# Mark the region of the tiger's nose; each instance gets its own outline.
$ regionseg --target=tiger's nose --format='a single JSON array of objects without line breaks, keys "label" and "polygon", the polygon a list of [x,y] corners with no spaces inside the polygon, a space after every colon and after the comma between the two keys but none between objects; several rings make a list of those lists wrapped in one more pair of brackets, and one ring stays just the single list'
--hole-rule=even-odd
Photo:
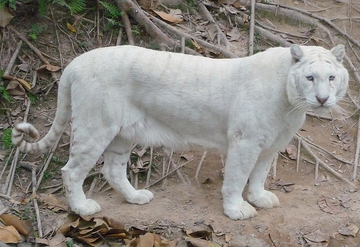
[{"label": "tiger's nose", "polygon": [[317,101],[322,105],[327,101],[329,97],[322,97],[316,96]]}]

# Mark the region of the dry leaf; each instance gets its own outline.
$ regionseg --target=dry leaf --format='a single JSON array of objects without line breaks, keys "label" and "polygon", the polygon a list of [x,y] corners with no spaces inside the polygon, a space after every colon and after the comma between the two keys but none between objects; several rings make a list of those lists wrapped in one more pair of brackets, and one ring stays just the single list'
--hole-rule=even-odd
[{"label": "dry leaf", "polygon": [[47,206],[47,207],[55,212],[67,211],[68,210],[68,206],[64,204],[61,204],[53,194],[47,194],[49,195],[41,194],[39,200]]},{"label": "dry leaf", "polygon": [[0,241],[4,243],[17,243],[22,239],[20,235],[16,229],[12,226],[6,226],[4,227],[0,226]]},{"label": "dry leaf", "polygon": [[6,225],[8,226],[12,226],[22,235],[27,236],[34,231],[31,223],[31,220],[22,220],[19,218],[13,215],[9,214],[2,214],[0,217],[1,221]]},{"label": "dry leaf", "polygon": [[41,71],[46,70],[50,72],[56,72],[60,70],[61,69],[60,67],[49,64],[47,64],[40,66],[38,69],[38,71]]},{"label": "dry leaf", "polygon": [[321,230],[315,230],[315,231],[308,234],[303,235],[303,238],[309,243],[318,243],[322,244],[318,246],[322,246],[326,247],[329,244],[330,236],[331,235],[321,232]]},{"label": "dry leaf", "polygon": [[148,232],[144,235],[140,235],[139,237],[139,241],[137,245],[137,247],[150,247],[154,246],[155,241],[154,238],[153,234]]},{"label": "dry leaf", "polygon": [[21,96],[25,95],[25,90],[19,82],[15,80],[11,80],[6,88],[10,95],[15,96]]},{"label": "dry leaf", "polygon": [[205,239],[206,240],[208,240],[212,238],[212,232],[204,230],[200,230],[198,231],[192,232],[188,231],[186,232],[189,237]]},{"label": "dry leaf", "polygon": [[67,247],[67,245],[65,241],[66,239],[64,235],[60,233],[59,233],[50,239],[36,238],[36,244],[41,245],[46,245],[52,247]]},{"label": "dry leaf", "polygon": [[67,27],[71,32],[76,33],[77,32],[73,25],[72,25],[69,23],[65,24],[67,25]]},{"label": "dry leaf", "polygon": [[235,27],[229,32],[227,32],[227,36],[231,37],[230,38],[229,41],[236,41],[240,39],[241,37],[241,35],[239,29],[236,27]]},{"label": "dry leaf", "polygon": [[183,20],[181,12],[181,10],[170,10],[170,13],[166,13],[163,11],[153,10],[156,14],[164,20],[169,22],[175,24],[182,22]]},{"label": "dry leaf", "polygon": [[327,213],[331,214],[335,214],[339,213],[340,209],[340,204],[339,200],[333,198],[329,198],[322,195],[318,201],[317,203],[321,210]]},{"label": "dry leaf", "polygon": [[1,9],[0,7],[0,27],[4,27],[3,28],[7,26],[11,21],[14,16],[13,15],[9,13],[8,9],[6,7],[2,7]]},{"label": "dry leaf", "polygon": [[289,158],[293,160],[296,160],[297,156],[297,148],[293,145],[291,144],[287,146],[286,149],[286,153],[287,153]]},{"label": "dry leaf", "polygon": [[190,242],[193,247],[220,247],[220,245],[216,243],[210,241],[197,238],[185,237],[185,240],[189,242]]},{"label": "dry leaf", "polygon": [[352,223],[345,223],[347,224],[339,229],[339,233],[345,236],[351,236],[356,237],[356,235],[359,231],[359,227],[356,225]]},{"label": "dry leaf", "polygon": [[286,182],[283,180],[279,179],[274,182],[273,182],[269,185],[269,189],[272,190],[279,190],[283,189],[285,192],[289,192],[293,191],[294,187],[292,186],[296,183]]}]

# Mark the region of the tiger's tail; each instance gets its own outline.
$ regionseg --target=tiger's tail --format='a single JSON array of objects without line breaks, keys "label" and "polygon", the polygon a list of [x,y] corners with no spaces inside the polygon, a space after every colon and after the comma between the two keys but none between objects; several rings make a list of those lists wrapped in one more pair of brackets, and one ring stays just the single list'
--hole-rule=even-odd
[{"label": "tiger's tail", "polygon": [[32,125],[26,122],[20,123],[15,126],[12,131],[12,140],[13,144],[19,148],[23,152],[28,152],[39,151],[43,152],[51,147],[59,137],[60,137],[64,130],[68,121],[69,121],[71,113],[71,89],[70,81],[66,79],[65,70],[59,84],[57,105],[57,109],[54,121],[48,133],[40,140],[36,142],[28,142],[24,139],[24,135],[27,135],[33,139],[38,139],[40,135],[37,129]]}]

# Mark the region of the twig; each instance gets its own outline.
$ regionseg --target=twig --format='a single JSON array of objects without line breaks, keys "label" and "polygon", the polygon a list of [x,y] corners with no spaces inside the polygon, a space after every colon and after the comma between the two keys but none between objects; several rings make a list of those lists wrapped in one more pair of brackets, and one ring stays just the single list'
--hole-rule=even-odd
[{"label": "twig", "polygon": [[4,198],[9,200],[13,198],[12,197],[8,195],[2,194],[0,194],[0,197]]},{"label": "twig", "polygon": [[196,170],[195,177],[196,180],[199,184],[198,177],[199,173],[203,162],[207,154],[207,150],[206,152],[205,150],[202,156],[200,161]]},{"label": "twig", "polygon": [[150,182],[151,174],[152,170],[153,156],[153,147],[150,147],[150,155],[149,168],[147,172],[146,186],[148,186]]},{"label": "twig", "polygon": [[[237,56],[233,53],[219,46],[216,46],[205,41],[201,39],[195,37],[187,33],[181,31],[166,23],[159,19],[155,17],[152,17],[152,21],[158,25],[181,37],[184,37],[189,40],[193,40],[197,42],[200,45],[208,49],[210,49],[216,52],[220,52],[221,53],[225,56],[229,58],[235,58],[239,57]],[[186,48],[185,46],[185,50],[186,52]]]},{"label": "twig", "polygon": [[360,147],[360,121],[358,121],[357,136],[356,150],[355,153],[354,164],[353,171],[351,179],[354,180],[356,179],[357,173],[357,168],[359,164]]},{"label": "twig", "polygon": [[188,161],[182,164],[175,169],[169,172],[165,175],[163,176],[159,179],[153,182],[152,184],[145,186],[145,189],[149,188],[154,185],[160,182],[164,179],[171,175],[172,173],[177,172],[175,171],[181,168],[189,163],[193,161],[194,160],[189,160],[191,161]]},{"label": "twig", "polygon": [[223,32],[222,31],[210,13],[205,6],[201,1],[198,1],[197,4],[200,10],[205,17],[210,23],[214,24],[217,30],[218,36],[218,37],[221,41],[226,47],[228,50],[231,46],[231,44],[230,43]]},{"label": "twig", "polygon": [[[174,151],[172,150],[169,152],[165,147],[164,151],[165,157],[164,156],[163,169],[163,176],[169,173],[170,168],[172,160],[173,154]],[[165,178],[162,185],[162,188],[164,188],[166,184],[167,180],[167,178]],[[166,156],[166,160],[165,158]]]},{"label": "twig", "polygon": [[298,133],[296,133],[296,137],[300,138],[303,142],[304,141],[313,147],[321,151],[326,153],[335,159],[345,164],[352,165],[353,165],[353,163],[349,161],[339,157],[335,155],[329,151],[322,147],[312,142],[311,142],[302,136]]},{"label": "twig", "polygon": [[[337,172],[332,168],[325,163],[314,154],[311,149],[307,144],[306,142],[302,142],[301,144],[308,153],[315,159],[317,165],[318,164],[320,165],[336,177],[342,181],[346,182],[346,183],[355,188],[357,188],[352,182],[348,180],[343,177],[342,176],[342,175]],[[317,168],[315,172],[316,176],[318,173]],[[295,137],[299,138],[298,136]],[[317,176],[316,177],[315,175],[316,178],[317,180]]]},{"label": "twig", "polygon": [[62,132],[59,137],[51,149],[49,153],[49,155],[45,164],[44,167],[43,167],[38,179],[36,189],[40,188],[39,187],[46,170],[47,170],[48,167],[52,159],[54,152],[56,149],[61,138],[62,134]]},{"label": "twig", "polygon": [[250,20],[249,37],[249,55],[253,55],[254,49],[254,35],[255,17],[255,0],[251,0],[251,15]]},{"label": "twig", "polygon": [[278,152],[273,160],[271,165],[273,169],[272,177],[275,179],[277,175],[277,165],[279,154]]},{"label": "twig", "polygon": [[298,138],[297,153],[296,168],[296,172],[300,171],[299,170],[300,162],[300,157],[301,159],[300,154],[301,146],[302,138]]},{"label": "twig", "polygon": [[284,39],[263,28],[256,25],[254,26],[255,30],[262,36],[271,40],[276,43],[278,43],[282,46],[287,47],[291,46],[292,44]]},{"label": "twig", "polygon": [[[174,46],[176,45],[176,42],[171,38],[164,33],[152,22],[149,19],[145,14],[146,13],[133,2],[134,1],[128,0],[116,0],[119,9],[125,11],[141,25],[142,25],[149,34],[155,39],[159,41],[169,45],[173,47]],[[198,54],[192,50],[193,49],[186,48],[186,53],[193,54]]]},{"label": "twig", "polygon": [[121,10],[123,13],[122,18],[122,22],[125,28],[126,36],[127,34],[128,41],[130,45],[134,45],[135,43],[134,38],[132,33],[130,21],[127,13],[122,7]]},{"label": "twig", "polygon": [[8,207],[4,207],[4,208],[0,210],[0,215],[1,215],[7,212],[9,209]]},{"label": "twig", "polygon": [[265,4],[257,3],[256,6],[259,7],[266,9],[273,9],[273,11],[276,9],[289,10],[302,14],[306,15],[314,19],[319,20],[329,25],[330,26],[342,35],[347,38],[354,44],[360,48],[360,42],[355,39],[342,30],[336,25],[330,21],[330,20],[317,15],[309,12],[305,10],[293,7],[291,7],[281,4],[276,3],[271,3]]},{"label": "twig", "polygon": [[11,158],[13,154],[16,149],[17,148],[13,147],[8,158],[5,163],[1,173],[0,175],[0,179],[1,181],[2,176],[4,173],[8,164],[10,163]]},{"label": "twig", "polygon": [[95,177],[94,178],[87,193],[87,197],[89,198],[91,197],[95,187],[97,183],[98,179],[99,178]]},{"label": "twig", "polygon": [[[13,27],[10,25],[7,27],[13,32],[23,41],[30,47],[44,64],[50,65],[50,64],[46,58],[42,55],[41,51],[40,51],[26,38],[21,34]],[[58,79],[55,72],[51,72],[51,74],[55,81],[58,82]]]},{"label": "twig", "polygon": [[36,187],[37,189],[36,182],[36,167],[35,165],[32,169],[32,192],[33,202],[36,214],[38,230],[39,237],[42,238],[43,236],[41,220],[38,204],[36,197]]},{"label": "twig", "polygon": [[14,51],[13,55],[10,60],[3,74],[3,76],[7,76],[10,75],[11,70],[14,65],[16,59],[21,48],[23,42],[21,41],[19,41],[19,42],[15,51]]},{"label": "twig", "polygon": [[64,68],[62,52],[61,51],[61,45],[59,35],[57,28],[57,27],[54,16],[52,9],[53,8],[50,8],[51,16],[52,16],[52,20],[54,27],[55,32],[57,40],[58,47],[57,47],[59,54],[59,58],[62,70]]}]

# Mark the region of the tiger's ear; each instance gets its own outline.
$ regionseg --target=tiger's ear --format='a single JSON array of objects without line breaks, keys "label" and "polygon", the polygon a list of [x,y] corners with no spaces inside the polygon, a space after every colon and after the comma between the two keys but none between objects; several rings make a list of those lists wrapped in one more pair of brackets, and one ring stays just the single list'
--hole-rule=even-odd
[{"label": "tiger's ear", "polygon": [[293,44],[292,46],[291,44],[290,50],[293,62],[296,63],[300,61],[304,54],[299,45]]},{"label": "tiger's ear", "polygon": [[331,53],[336,57],[337,61],[341,62],[342,64],[343,60],[343,59],[345,55],[345,46],[341,44],[331,49]]}]

